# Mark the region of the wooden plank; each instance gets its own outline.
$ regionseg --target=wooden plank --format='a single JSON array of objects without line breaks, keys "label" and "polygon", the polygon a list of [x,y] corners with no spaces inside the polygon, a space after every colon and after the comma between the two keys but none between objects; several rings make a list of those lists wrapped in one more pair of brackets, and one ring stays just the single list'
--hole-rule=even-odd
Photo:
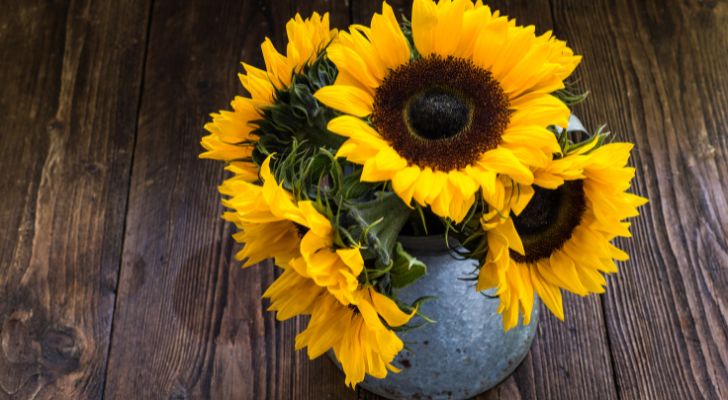
[{"label": "wooden plank", "polygon": [[726,239],[728,231],[728,144],[726,137],[728,116],[728,3],[691,0],[681,2],[645,1],[595,1],[588,4],[579,1],[554,0],[556,26],[587,55],[580,77],[595,93],[583,108],[583,114],[593,122],[608,121],[618,139],[635,141],[637,151],[633,162],[637,169],[636,190],[650,198],[651,202],[633,225],[634,240],[622,242],[634,257],[612,282],[605,298],[605,307],[619,393],[622,398],[728,398],[728,249]]},{"label": "wooden plank", "polygon": [[0,122],[2,142],[0,149],[0,187],[3,191],[0,212],[0,371],[0,399],[49,398],[100,398],[102,394],[119,266],[132,151],[141,81],[149,7],[147,0],[121,2],[84,1],[64,2],[27,1],[3,3],[0,19],[0,83]]},{"label": "wooden plank", "polygon": [[[236,249],[230,237],[233,230],[218,218],[222,211],[216,189],[224,177],[221,163],[196,159],[207,113],[227,107],[232,96],[242,92],[237,76],[240,59],[262,67],[259,45],[267,34],[279,45],[283,43],[285,22],[297,9],[310,12],[308,3],[237,1],[209,2],[201,0],[181,3],[157,2],[153,11],[145,85],[133,171],[127,229],[106,392],[110,398],[288,398],[337,399],[355,395],[343,386],[343,378],[333,364],[324,357],[310,362],[304,353],[294,351],[293,338],[303,327],[303,320],[277,322],[259,297],[275,277],[275,269],[269,263],[244,270],[231,258]],[[333,15],[335,24],[348,24],[348,9]],[[334,2],[327,2],[319,10],[334,9]]]},{"label": "wooden plank", "polygon": [[314,12],[321,14],[328,11],[331,15],[332,27],[339,29],[346,29],[349,24],[351,19],[349,1],[335,0],[311,0],[307,1],[303,0],[291,0],[291,11],[288,17],[289,18],[296,13],[300,13],[302,16],[306,17],[310,15]]},{"label": "wooden plank", "polygon": [[[374,13],[381,13],[382,9],[382,1],[372,0],[349,0],[351,5],[351,13],[353,22],[364,24],[368,26]],[[393,0],[387,2],[393,9],[396,16],[399,20],[404,15],[411,18],[412,0]]]}]

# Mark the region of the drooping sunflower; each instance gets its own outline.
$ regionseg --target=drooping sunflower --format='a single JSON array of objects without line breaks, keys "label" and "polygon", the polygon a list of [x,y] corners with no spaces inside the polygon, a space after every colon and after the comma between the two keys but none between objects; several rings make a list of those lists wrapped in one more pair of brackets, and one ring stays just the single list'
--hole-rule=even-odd
[{"label": "drooping sunflower", "polygon": [[257,128],[253,122],[263,118],[263,110],[275,104],[275,94],[277,90],[282,90],[289,86],[294,75],[301,72],[303,68],[312,63],[335,35],[336,31],[329,28],[329,17],[328,12],[322,16],[314,12],[311,17],[304,20],[299,14],[286,25],[288,40],[286,55],[279,53],[267,37],[260,47],[265,61],[266,71],[244,63],[245,74],[239,74],[239,78],[250,97],[238,96],[231,102],[232,111],[225,110],[211,114],[212,120],[204,126],[210,134],[202,138],[201,144],[207,151],[201,154],[201,158],[221,160],[231,164],[227,167],[239,178],[252,182],[258,179],[258,166],[250,160],[258,138],[253,133]]},{"label": "drooping sunflower", "polygon": [[[407,314],[401,311],[394,301],[371,288],[360,288],[355,292],[351,303],[343,304],[326,289],[316,284],[314,280],[300,275],[295,268],[286,267],[282,275],[269,287],[264,296],[272,300],[269,310],[277,311],[277,319],[283,320],[299,315],[311,315],[307,328],[296,337],[296,350],[307,348],[308,357],[313,359],[332,349],[346,376],[345,383],[354,388],[367,374],[377,378],[385,378],[388,371],[399,372],[392,364],[394,357],[403,349],[403,343],[391,328],[404,325],[412,318],[413,314]],[[385,326],[381,319],[389,325]]]},{"label": "drooping sunflower", "polygon": [[[372,287],[363,287],[358,278],[364,269],[364,261],[358,248],[335,249],[333,242],[333,227],[330,220],[316,211],[311,201],[300,201],[297,206],[306,219],[302,226],[306,231],[300,243],[300,256],[289,261],[282,276],[263,295],[271,299],[271,310],[277,310],[279,320],[302,314],[310,314],[311,318],[306,330],[296,337],[296,349],[307,347],[309,358],[315,358],[332,348],[346,375],[346,384],[353,387],[364,379],[365,374],[384,379],[388,370],[398,372],[390,363],[403,346],[402,342],[390,328],[406,324],[415,315],[402,312],[393,300],[379,293]],[[383,324],[380,317],[386,321],[389,327]]]},{"label": "drooping sunflower", "polygon": [[260,176],[264,185],[249,183],[246,175],[236,175],[224,182],[220,188],[221,194],[231,197],[222,200],[223,205],[231,210],[224,213],[223,218],[233,223],[239,231],[232,236],[237,241],[245,246],[236,254],[236,258],[244,261],[243,267],[251,266],[269,258],[275,258],[277,265],[287,265],[289,261],[300,256],[301,228],[308,221],[293,200],[291,195],[277,182],[270,171],[270,157],[261,165]]},{"label": "drooping sunflower", "polygon": [[606,282],[602,273],[617,273],[616,261],[629,260],[628,254],[611,243],[615,237],[631,237],[626,219],[639,215],[637,208],[646,203],[647,199],[627,192],[635,173],[634,168],[626,167],[633,144],[625,143],[608,144],[594,149],[597,141],[593,140],[588,144],[535,171],[535,186],[525,192],[529,200],[526,206],[511,207],[504,215],[496,210],[483,216],[482,223],[487,232],[488,252],[479,275],[478,290],[497,288],[504,327],[509,330],[518,323],[519,310],[524,317],[524,323],[529,323],[535,292],[558,319],[564,320],[561,289],[583,296],[593,293],[603,293]]},{"label": "drooping sunflower", "polygon": [[[296,349],[307,347],[310,358],[315,358],[332,348],[346,375],[346,383],[353,387],[364,379],[365,373],[380,378],[386,377],[387,371],[398,371],[390,364],[404,344],[390,328],[406,324],[414,315],[402,312],[393,300],[379,293],[372,287],[363,287],[358,280],[364,268],[364,261],[358,248],[335,249],[333,242],[333,227],[327,217],[318,212],[311,200],[297,201],[270,172],[270,156],[262,163],[260,173],[263,186],[250,183],[243,178],[231,178],[222,185],[221,192],[233,196],[223,201],[224,205],[232,209],[223,216],[241,230],[233,236],[245,246],[235,257],[245,261],[244,266],[249,266],[271,257],[284,271],[263,295],[271,300],[270,310],[277,311],[277,319],[284,320],[300,315],[312,315],[308,328],[297,336]],[[388,323],[386,327],[380,318]]]},{"label": "drooping sunflower", "polygon": [[532,26],[523,27],[478,2],[474,4],[469,0],[414,0],[410,36],[404,33],[390,6],[384,2],[382,13],[373,15],[370,27],[354,26],[347,32],[341,32],[327,50],[327,55],[340,71],[336,83],[319,90],[315,95],[319,101],[345,114],[331,121],[328,129],[348,138],[336,154],[364,167],[361,180],[370,182],[391,181],[393,190],[409,205],[414,200],[422,206],[430,206],[435,214],[460,222],[475,201],[477,191],[482,190],[486,198],[493,198],[499,174],[520,184],[529,185],[535,180],[530,168],[545,166],[560,149],[554,135],[546,129],[549,125],[566,126],[570,113],[569,108],[551,93],[564,88],[564,82],[582,59],[549,32],[537,37]]}]

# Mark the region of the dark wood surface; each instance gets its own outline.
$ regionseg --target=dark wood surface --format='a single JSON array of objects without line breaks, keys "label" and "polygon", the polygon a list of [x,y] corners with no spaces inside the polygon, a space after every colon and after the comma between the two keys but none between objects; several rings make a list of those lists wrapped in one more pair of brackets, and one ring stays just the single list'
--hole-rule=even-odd
[{"label": "dark wood surface", "polygon": [[[236,76],[241,58],[261,66],[259,44],[266,35],[281,45],[286,20],[296,12],[329,11],[336,26],[365,21],[380,6],[370,0],[190,1],[152,0],[0,1],[0,297],[0,399],[188,399],[378,399],[363,391],[348,391],[338,370],[325,358],[309,361],[303,352],[293,351],[293,337],[305,324],[300,320],[278,323],[259,300],[263,290],[276,277],[269,263],[243,271],[233,259],[232,228],[217,217],[222,211],[216,189],[223,176],[221,164],[196,159],[207,113],[223,108],[241,90]],[[593,95],[575,111],[593,126],[605,121],[618,138],[635,142],[636,191],[652,200],[633,224],[634,239],[622,242],[633,258],[610,280],[606,295],[586,298],[566,297],[567,322],[562,323],[544,313],[531,354],[511,377],[479,399],[623,399],[728,398],[728,2],[724,0],[639,1],[619,0],[498,0],[489,4],[543,31],[551,28],[586,58],[577,71],[578,85],[591,90]],[[409,1],[392,1],[397,13],[409,13]]]}]

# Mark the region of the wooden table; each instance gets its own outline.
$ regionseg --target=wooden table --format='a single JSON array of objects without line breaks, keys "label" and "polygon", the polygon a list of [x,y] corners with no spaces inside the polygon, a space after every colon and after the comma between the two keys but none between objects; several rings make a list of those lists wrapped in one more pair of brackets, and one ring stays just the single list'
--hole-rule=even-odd
[{"label": "wooden table", "polygon": [[[377,398],[362,391],[348,391],[334,365],[324,357],[313,361],[293,349],[293,339],[304,321],[276,322],[259,298],[275,275],[270,264],[242,271],[233,259],[232,228],[217,217],[222,211],[216,189],[223,177],[222,165],[196,158],[208,113],[226,107],[231,98],[242,90],[236,77],[241,59],[263,65],[258,46],[266,34],[281,45],[286,20],[296,12],[330,11],[335,25],[367,20],[377,6],[369,0],[330,1],[3,0],[0,10],[0,399],[157,399],[161,398],[324,399]],[[607,295],[584,298],[566,297],[567,322],[544,316],[530,355],[511,378],[479,399],[642,399],[728,398],[728,26],[727,0],[638,1],[630,0],[521,0],[490,2],[493,6],[543,31],[552,28],[586,58],[576,74],[580,86],[592,90],[591,98],[575,111],[593,126],[606,121],[619,139],[636,142],[633,164],[638,171],[633,190],[652,200],[633,224],[634,240],[620,242],[634,255],[609,282]],[[399,11],[409,13],[407,1],[391,1]]]}]

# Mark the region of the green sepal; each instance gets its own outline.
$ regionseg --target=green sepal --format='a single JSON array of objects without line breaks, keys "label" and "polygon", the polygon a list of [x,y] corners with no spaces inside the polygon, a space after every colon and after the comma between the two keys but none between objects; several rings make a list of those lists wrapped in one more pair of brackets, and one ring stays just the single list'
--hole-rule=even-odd
[{"label": "green sepal", "polygon": [[596,141],[596,143],[593,147],[587,154],[605,144],[611,133],[612,132],[606,131],[606,125],[601,125],[594,134],[589,136],[585,139],[579,142],[574,143],[570,142],[568,144],[564,151],[570,153],[576,151],[582,147],[592,143],[592,142]]},{"label": "green sepal", "polygon": [[435,296],[424,296],[417,299],[410,305],[400,305],[405,312],[410,313],[416,311],[415,315],[422,320],[418,323],[414,323],[410,321],[409,323],[403,326],[392,329],[396,332],[405,332],[420,328],[425,325],[437,323],[437,321],[429,317],[421,312],[421,305],[425,303],[431,301],[439,299]]},{"label": "green sepal", "polygon": [[590,93],[588,90],[582,93],[577,93],[567,88],[556,91],[552,94],[564,103],[571,108],[576,105],[581,103],[586,100]]},{"label": "green sepal", "polygon": [[390,283],[393,288],[402,288],[416,281],[427,274],[427,268],[425,264],[413,257],[403,249],[401,243],[397,243],[394,254],[393,264],[390,271]]},{"label": "green sepal", "polygon": [[381,278],[391,271],[394,265],[395,264],[390,264],[389,266],[380,268],[367,268],[364,278],[369,281],[373,281]]}]

